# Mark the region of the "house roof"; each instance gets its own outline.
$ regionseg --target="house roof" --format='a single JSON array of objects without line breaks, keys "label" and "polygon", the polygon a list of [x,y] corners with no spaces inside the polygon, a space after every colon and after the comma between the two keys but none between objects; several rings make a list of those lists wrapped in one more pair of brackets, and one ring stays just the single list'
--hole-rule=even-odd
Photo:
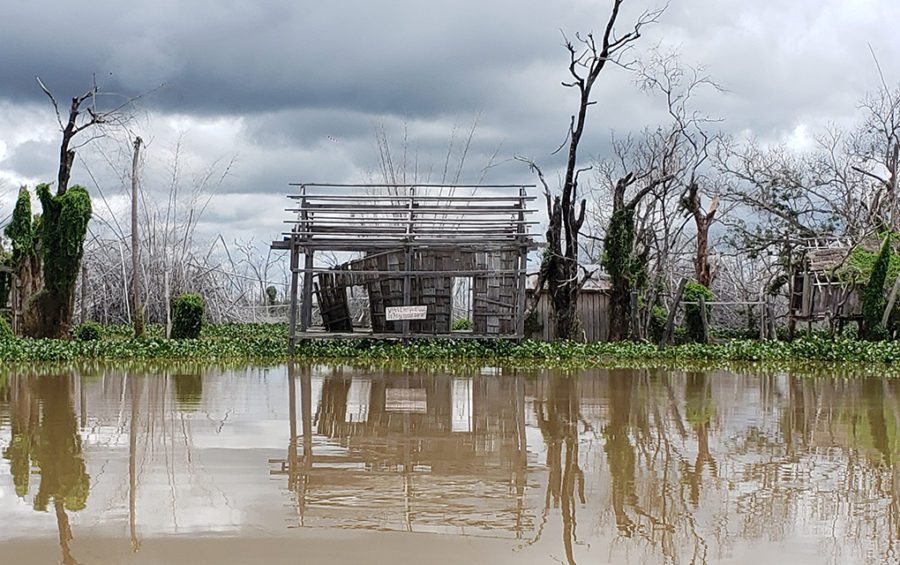
[{"label": "house roof", "polygon": [[[581,290],[584,292],[608,292],[611,288],[611,283],[608,275],[602,269],[599,265],[583,265],[584,269],[591,273],[591,277],[587,280]],[[537,273],[528,274],[526,285],[527,290],[533,291],[537,285],[538,277]]]}]

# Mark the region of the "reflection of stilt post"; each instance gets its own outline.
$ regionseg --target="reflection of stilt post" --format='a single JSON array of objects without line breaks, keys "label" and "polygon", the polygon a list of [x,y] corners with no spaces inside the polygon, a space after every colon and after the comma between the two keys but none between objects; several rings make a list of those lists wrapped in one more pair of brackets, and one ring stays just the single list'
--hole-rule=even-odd
[{"label": "reflection of stilt post", "polygon": [[515,375],[515,384],[516,388],[515,395],[516,439],[517,455],[515,465],[515,484],[517,505],[516,514],[516,535],[517,539],[522,537],[522,520],[524,509],[524,499],[527,474],[527,443],[525,429],[525,386],[524,379],[517,369]]},{"label": "reflection of stilt post", "polygon": [[[410,414],[405,412],[402,416],[404,437],[403,444],[403,483],[404,505],[404,517],[407,531],[412,533],[411,512],[412,480],[411,474],[413,465],[410,448],[411,444],[410,439],[411,434],[410,423]],[[405,378],[404,387],[409,388],[410,384],[409,380],[410,370],[404,371]]]},{"label": "reflection of stilt post", "polygon": [[135,380],[133,376],[130,376],[127,384],[131,401],[131,412],[129,428],[129,525],[132,551],[137,552],[140,548],[140,542],[137,535],[136,520],[136,499],[137,491],[136,468],[136,457],[137,421],[139,414],[139,398],[140,388],[135,386]]},{"label": "reflection of stilt post", "polygon": [[300,506],[301,512],[301,524],[302,526],[306,507],[306,494],[308,487],[313,460],[312,445],[312,421],[311,398],[311,371],[309,366],[304,366],[301,371],[301,412],[303,431],[303,460],[301,480]]},{"label": "reflection of stilt post", "polygon": [[295,368],[293,360],[288,362],[288,388],[289,410],[289,419],[290,437],[288,451],[288,489],[293,492],[297,489],[298,475],[297,442],[297,422],[296,399],[296,385]]}]

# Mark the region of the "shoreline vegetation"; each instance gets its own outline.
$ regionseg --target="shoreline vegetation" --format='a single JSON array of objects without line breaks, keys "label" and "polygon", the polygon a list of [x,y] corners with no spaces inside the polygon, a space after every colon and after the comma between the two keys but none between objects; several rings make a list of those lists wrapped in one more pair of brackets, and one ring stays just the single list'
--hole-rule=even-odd
[{"label": "shoreline vegetation", "polygon": [[[845,365],[848,375],[900,375],[900,342],[870,342],[812,335],[800,337],[791,342],[742,339],[723,339],[708,345],[690,343],[671,346],[661,351],[652,343],[617,342],[593,343],[524,341],[432,340],[413,341],[407,344],[366,339],[309,341],[298,343],[294,360],[301,361],[345,362],[419,367],[425,365],[452,367],[498,364],[511,367],[636,368],[668,367],[689,370],[709,370],[761,364],[771,368],[796,369]],[[60,363],[116,361],[207,362],[213,365],[221,362],[258,363],[287,361],[287,327],[282,324],[205,325],[199,339],[164,339],[161,326],[148,326],[147,338],[131,338],[131,326],[99,326],[99,334],[90,339],[59,340],[43,339],[0,339],[0,362],[6,366],[22,363]]]}]

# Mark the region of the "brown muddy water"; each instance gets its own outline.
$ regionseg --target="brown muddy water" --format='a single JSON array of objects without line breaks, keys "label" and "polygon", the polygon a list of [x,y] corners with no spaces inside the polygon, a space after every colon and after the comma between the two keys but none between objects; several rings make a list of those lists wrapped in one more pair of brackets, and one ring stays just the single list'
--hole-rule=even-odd
[{"label": "brown muddy water", "polygon": [[25,371],[0,376],[0,563],[164,564],[399,563],[898,563],[900,525],[900,380],[796,377],[782,372],[744,374],[643,370],[526,371],[500,368],[419,371],[333,366],[209,369],[183,365],[151,370],[54,371],[40,377]]}]

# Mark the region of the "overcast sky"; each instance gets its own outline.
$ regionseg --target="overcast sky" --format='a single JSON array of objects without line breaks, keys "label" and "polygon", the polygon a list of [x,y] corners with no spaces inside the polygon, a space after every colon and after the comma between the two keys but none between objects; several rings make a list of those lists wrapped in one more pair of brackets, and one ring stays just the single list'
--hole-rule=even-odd
[{"label": "overcast sky", "polygon": [[[533,182],[523,165],[508,160],[515,154],[528,155],[552,171],[560,159],[550,155],[564,139],[575,94],[560,85],[568,62],[561,35],[603,29],[611,0],[486,0],[421,1],[154,0],[71,2],[60,0],[4,0],[0,29],[0,221],[8,215],[17,186],[55,180],[60,134],[50,105],[34,80],[38,75],[62,101],[89,88],[94,76],[101,90],[128,97],[142,93],[129,129],[148,141],[143,184],[149,198],[159,200],[171,183],[175,149],[180,140],[179,183],[186,193],[204,182],[217,192],[200,228],[206,236],[220,232],[228,239],[272,239],[282,230],[284,197],[292,181],[363,181],[379,177],[375,129],[383,126],[399,155],[406,130],[411,164],[417,161],[421,179],[440,180],[445,155],[453,137],[454,164],[473,121],[478,123],[462,175],[465,181],[479,181],[484,165],[494,163],[484,179],[489,182]],[[647,28],[632,57],[641,57],[649,48],[677,49],[686,64],[701,65],[728,91],[703,100],[704,110],[723,119],[723,130],[803,147],[827,123],[852,123],[858,100],[879,83],[868,45],[880,58],[890,84],[900,82],[900,43],[892,23],[900,21],[900,3],[895,0],[673,0],[658,24]],[[660,121],[660,100],[639,92],[627,70],[609,68],[599,80],[583,146],[583,158],[608,153],[610,134],[637,131]],[[95,199],[96,212],[110,218],[127,203],[120,173],[129,161],[108,142],[82,148],[72,180],[106,196],[106,204]],[[624,31],[639,11],[660,7],[657,0],[627,0],[620,27]]]}]

